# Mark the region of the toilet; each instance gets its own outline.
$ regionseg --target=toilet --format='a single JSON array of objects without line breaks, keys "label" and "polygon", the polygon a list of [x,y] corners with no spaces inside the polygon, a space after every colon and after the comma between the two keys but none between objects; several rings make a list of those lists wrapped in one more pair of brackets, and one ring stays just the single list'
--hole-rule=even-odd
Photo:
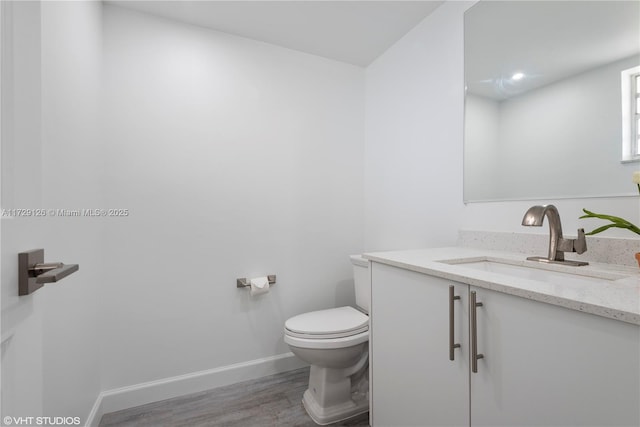
[{"label": "toilet", "polygon": [[358,255],[350,256],[353,267],[357,309],[349,306],[316,311],[302,314],[292,317],[285,322],[284,340],[296,356],[310,364],[309,385],[303,396],[303,404],[310,417],[319,425],[326,425],[353,417],[369,410],[368,356],[370,289],[370,278],[367,260]]}]

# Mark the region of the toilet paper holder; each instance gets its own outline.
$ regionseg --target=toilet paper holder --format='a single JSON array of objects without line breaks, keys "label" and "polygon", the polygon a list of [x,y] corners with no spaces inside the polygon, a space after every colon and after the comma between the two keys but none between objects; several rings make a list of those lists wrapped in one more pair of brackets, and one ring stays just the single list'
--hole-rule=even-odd
[{"label": "toilet paper holder", "polygon": [[[251,287],[250,279],[244,278],[238,278],[236,282],[237,284],[237,288]],[[276,275],[268,275],[267,278],[268,278],[268,282],[270,286],[275,284],[276,282]]]}]

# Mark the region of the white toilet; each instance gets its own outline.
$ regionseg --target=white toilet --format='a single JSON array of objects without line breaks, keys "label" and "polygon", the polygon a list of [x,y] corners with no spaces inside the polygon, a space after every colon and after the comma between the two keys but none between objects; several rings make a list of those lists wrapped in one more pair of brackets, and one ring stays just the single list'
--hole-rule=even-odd
[{"label": "white toilet", "polygon": [[311,312],[295,316],[286,321],[284,339],[296,356],[310,364],[309,386],[303,396],[303,404],[308,414],[317,424],[324,425],[347,419],[365,412],[369,410],[368,391],[368,355],[370,288],[370,277],[368,269],[368,261],[358,255],[352,255],[351,260],[353,266],[357,309],[348,306]]}]

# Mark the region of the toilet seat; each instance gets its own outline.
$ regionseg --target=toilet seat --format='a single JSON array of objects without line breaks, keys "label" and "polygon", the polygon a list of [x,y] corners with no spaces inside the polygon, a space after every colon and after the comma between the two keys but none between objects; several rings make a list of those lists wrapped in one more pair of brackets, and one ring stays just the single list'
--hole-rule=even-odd
[{"label": "toilet seat", "polygon": [[296,332],[286,329],[285,328],[285,333],[290,336],[299,338],[312,339],[324,339],[341,338],[345,338],[362,333],[368,331],[368,324],[356,330],[342,333],[313,334]]},{"label": "toilet seat", "polygon": [[368,316],[350,306],[322,310],[305,313],[292,317],[285,322],[285,329],[291,332],[291,335],[306,338],[338,338],[353,335],[368,330]]},{"label": "toilet seat", "polygon": [[289,331],[285,330],[284,341],[290,346],[308,349],[336,349],[354,346],[368,341],[369,337],[369,330],[358,334],[340,338],[330,338],[326,339],[318,338],[301,338],[289,335]]},{"label": "toilet seat", "polygon": [[285,343],[304,348],[341,348],[359,344],[368,340],[368,316],[350,306],[342,307],[311,312],[292,317],[285,324]]}]

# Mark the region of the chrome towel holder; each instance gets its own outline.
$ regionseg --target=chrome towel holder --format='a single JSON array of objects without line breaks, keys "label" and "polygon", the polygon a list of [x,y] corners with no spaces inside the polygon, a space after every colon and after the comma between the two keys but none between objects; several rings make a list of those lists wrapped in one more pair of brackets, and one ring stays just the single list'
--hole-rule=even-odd
[{"label": "chrome towel holder", "polygon": [[[250,287],[251,286],[250,279],[244,278],[237,278],[236,283],[238,288]],[[267,278],[268,278],[268,282],[270,286],[275,284],[276,282],[276,275],[268,275]]]}]

